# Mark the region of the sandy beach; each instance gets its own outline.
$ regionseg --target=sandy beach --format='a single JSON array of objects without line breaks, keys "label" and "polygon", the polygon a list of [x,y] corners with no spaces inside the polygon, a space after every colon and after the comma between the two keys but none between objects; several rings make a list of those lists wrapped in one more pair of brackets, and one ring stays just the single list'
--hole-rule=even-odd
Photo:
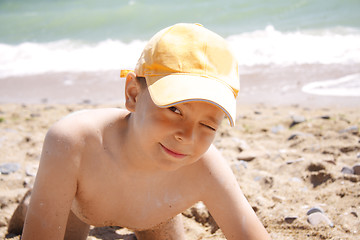
[{"label": "sandy beach", "polygon": [[[255,211],[273,239],[357,239],[360,235],[360,124],[360,97],[326,97],[307,94],[300,91],[301,87],[308,82],[339,77],[357,72],[359,66],[340,67],[320,65],[316,66],[308,65],[300,69],[267,67],[262,69],[243,69],[241,94],[240,92],[236,125],[233,129],[224,121],[214,143],[221,151],[237,177],[239,185]],[[52,73],[34,76],[12,77],[0,79],[0,170],[4,173],[0,174],[0,239],[20,239],[18,235],[8,234],[8,226],[13,213],[24,195],[31,187],[35,178],[44,137],[48,128],[56,121],[70,113],[82,109],[106,107],[123,107],[123,81],[118,78],[118,72],[109,71],[92,73]],[[187,210],[183,215],[188,239],[226,239],[216,227],[204,206],[200,203]],[[88,239],[134,239],[130,230],[118,227],[106,227],[104,228],[92,228]]]}]

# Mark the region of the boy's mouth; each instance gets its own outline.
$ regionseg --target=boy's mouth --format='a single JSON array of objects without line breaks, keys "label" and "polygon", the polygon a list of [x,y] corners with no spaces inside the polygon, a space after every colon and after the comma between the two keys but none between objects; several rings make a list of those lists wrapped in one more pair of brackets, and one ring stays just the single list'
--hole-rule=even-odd
[{"label": "boy's mouth", "polygon": [[185,154],[183,154],[181,153],[175,152],[169,149],[160,143],[161,146],[164,151],[170,155],[176,158],[182,158],[188,155]]}]

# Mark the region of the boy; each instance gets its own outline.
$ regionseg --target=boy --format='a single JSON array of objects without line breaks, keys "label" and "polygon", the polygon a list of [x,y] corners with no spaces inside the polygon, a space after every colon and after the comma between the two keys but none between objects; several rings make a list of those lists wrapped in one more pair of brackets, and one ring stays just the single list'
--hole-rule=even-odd
[{"label": "boy", "polygon": [[199,201],[203,201],[224,233],[227,239],[269,239],[268,235],[240,190],[236,180],[230,169],[215,147],[211,145],[218,127],[225,115],[233,126],[236,113],[236,97],[239,89],[238,68],[237,63],[227,46],[223,38],[197,24],[176,24],[157,33],[146,46],[137,64],[134,72],[129,72],[126,77],[125,93],[127,110],[113,109],[88,110],[73,114],[61,120],[52,126],[45,139],[40,164],[24,226],[23,239],[85,239],[89,231],[89,225],[102,226],[121,226],[134,230],[138,239],[185,239],[181,220],[177,215]]}]

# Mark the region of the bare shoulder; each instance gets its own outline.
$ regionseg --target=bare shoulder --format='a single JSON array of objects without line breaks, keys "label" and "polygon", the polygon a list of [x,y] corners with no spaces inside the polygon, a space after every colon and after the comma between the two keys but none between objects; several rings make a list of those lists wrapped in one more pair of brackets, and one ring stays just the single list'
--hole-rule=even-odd
[{"label": "bare shoulder", "polygon": [[[113,124],[120,119],[125,118],[128,113],[127,111],[121,109],[109,108],[101,109],[83,110],[69,114],[53,124],[49,129],[46,135],[43,148],[43,158],[48,154],[46,153],[51,153],[51,158],[53,162],[56,159],[63,161],[73,161],[77,155],[81,154],[85,147],[89,147],[89,143],[99,140],[103,134],[102,132],[106,125],[107,126]],[[54,156],[63,156],[58,158],[54,158]]]},{"label": "bare shoulder", "polygon": [[122,109],[110,108],[106,108],[102,109],[97,109],[81,110],[70,114],[64,117],[52,125],[48,132],[52,137],[53,133],[59,137],[65,138],[69,140],[75,140],[84,136],[93,134],[95,130],[101,131],[104,126],[108,125],[125,118],[128,113],[128,111]]},{"label": "bare shoulder", "polygon": [[[108,124],[115,121],[126,117],[129,113],[127,110],[114,108],[104,108],[100,109],[86,109],[74,112],[64,117],[54,124],[52,128],[64,130],[68,130],[72,132],[74,130],[86,130],[92,128],[100,127],[105,124]],[[77,133],[77,131],[74,132]]]}]

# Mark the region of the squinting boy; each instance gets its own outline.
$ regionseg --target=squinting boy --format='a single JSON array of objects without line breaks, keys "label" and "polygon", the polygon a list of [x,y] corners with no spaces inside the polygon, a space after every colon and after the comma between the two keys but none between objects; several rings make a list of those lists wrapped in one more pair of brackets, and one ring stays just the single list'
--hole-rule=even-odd
[{"label": "squinting boy", "polygon": [[134,230],[138,239],[185,239],[181,218],[177,215],[199,201],[203,201],[224,233],[227,239],[270,239],[268,234],[242,193],[232,172],[219,152],[212,144],[216,132],[225,116],[233,127],[236,113],[236,99],[239,89],[238,65],[224,39],[216,34],[197,24],[176,24],[157,33],[146,46],[133,72],[127,74],[125,87],[126,109],[106,109],[88,110],[73,114],[55,123],[47,133],[24,227],[22,240],[37,239],[86,239],[89,231],[89,225],[102,226],[121,226]]}]

